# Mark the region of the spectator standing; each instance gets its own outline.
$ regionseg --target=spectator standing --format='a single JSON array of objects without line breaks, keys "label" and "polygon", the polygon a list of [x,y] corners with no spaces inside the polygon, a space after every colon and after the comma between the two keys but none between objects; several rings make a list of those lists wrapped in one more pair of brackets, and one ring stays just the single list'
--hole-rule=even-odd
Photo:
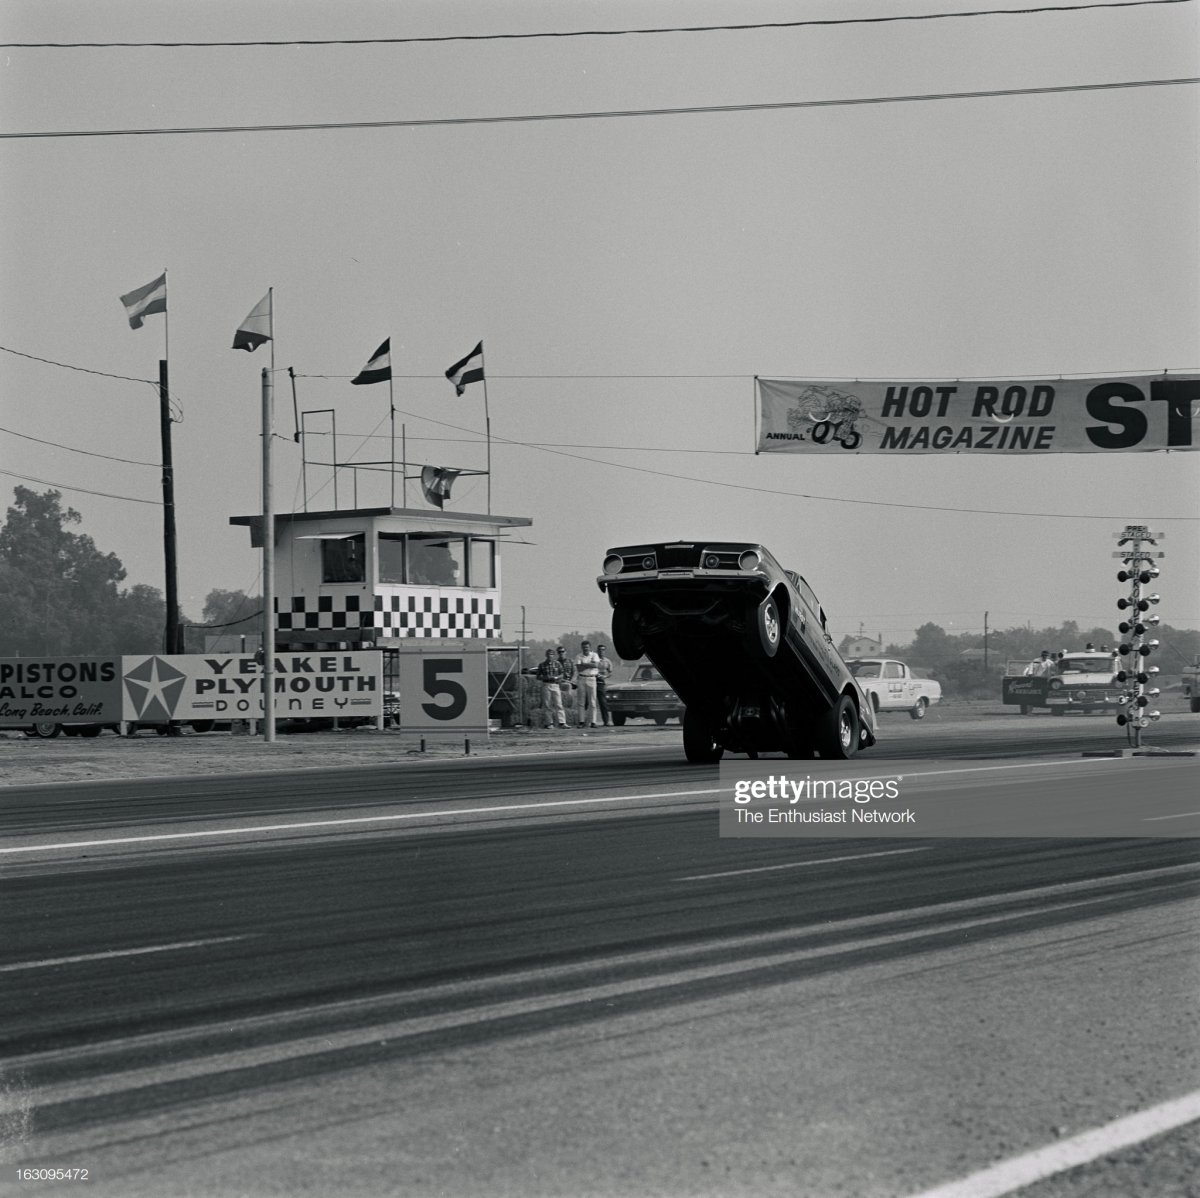
[{"label": "spectator standing", "polygon": [[562,700],[561,687],[563,679],[563,665],[551,649],[547,649],[543,662],[539,664],[536,670],[536,676],[542,687],[542,704],[548,726],[566,727],[566,719]]},{"label": "spectator standing", "polygon": [[580,652],[573,661],[577,686],[576,697],[576,721],[581,728],[589,723],[591,727],[599,727],[597,719],[598,710],[597,682],[600,666],[600,659],[598,654],[591,650],[590,641],[581,641]]},{"label": "spectator standing", "polygon": [[1031,662],[1024,672],[1025,676],[1045,677],[1055,672],[1055,663],[1051,658],[1048,650],[1043,649],[1039,658]]},{"label": "spectator standing", "polygon": [[[575,686],[574,680],[575,668],[572,661],[566,657],[564,646],[556,646],[557,659],[563,671],[562,688],[565,699],[569,692],[574,690]],[[574,705],[574,698],[571,703]]]},{"label": "spectator standing", "polygon": [[608,706],[606,694],[607,680],[615,668],[613,661],[606,656],[607,646],[600,643],[597,647],[597,653],[600,662],[596,684],[597,704],[601,719],[605,726],[611,726],[612,720]]}]

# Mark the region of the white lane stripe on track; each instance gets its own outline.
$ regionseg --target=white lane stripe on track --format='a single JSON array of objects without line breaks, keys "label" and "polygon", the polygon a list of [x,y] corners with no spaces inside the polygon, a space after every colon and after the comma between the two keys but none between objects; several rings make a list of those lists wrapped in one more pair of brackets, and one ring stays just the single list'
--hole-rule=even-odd
[{"label": "white lane stripe on track", "polygon": [[[728,787],[705,789],[500,805],[464,809],[430,810],[361,817],[213,829],[196,831],[7,847],[0,847],[0,856],[55,850],[93,848],[194,840],[278,832],[306,831],[456,816],[488,815],[518,811],[533,812],[551,809],[724,794]],[[1110,764],[1116,759],[1056,760],[1051,759],[996,766],[959,768],[915,773],[899,773],[892,771],[879,777],[928,778],[969,773],[986,773],[1010,769],[1045,768],[1057,765],[1085,766]]]},{"label": "white lane stripe on track", "polygon": [[118,958],[168,952],[244,940],[250,938],[247,934],[172,943],[170,944],[106,951],[79,955],[0,965],[0,973],[21,971]]},{"label": "white lane stripe on track", "polygon": [[936,846],[929,845],[916,847],[810,860],[697,875],[692,875],[681,877],[675,880],[683,882],[704,880],[729,877],[787,869],[809,867],[872,858],[926,851]]},{"label": "white lane stripe on track", "polygon": [[690,791],[682,791],[502,805],[461,809],[432,809],[383,815],[214,829],[189,832],[156,834],[75,842],[63,842],[0,848],[0,854],[13,854],[52,850],[105,847],[126,844],[138,844],[276,832],[284,832],[388,823],[419,819],[432,819],[461,815],[478,815],[613,803],[623,803],[653,799],[678,798],[721,794],[720,788]]},{"label": "white lane stripe on track", "polygon": [[1023,1187],[1178,1128],[1200,1118],[1200,1090],[1115,1120],[1103,1126],[999,1163],[958,1180],[923,1191],[912,1198],[999,1198]]}]

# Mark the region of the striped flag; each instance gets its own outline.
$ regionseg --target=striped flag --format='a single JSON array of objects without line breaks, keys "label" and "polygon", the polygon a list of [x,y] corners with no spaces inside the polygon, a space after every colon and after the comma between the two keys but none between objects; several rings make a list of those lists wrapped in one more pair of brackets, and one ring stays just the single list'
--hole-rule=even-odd
[{"label": "striped flag", "polygon": [[444,501],[449,499],[453,483],[462,471],[432,466],[423,466],[421,473],[421,484],[425,497],[429,503],[441,510],[444,506]]},{"label": "striped flag", "polygon": [[142,327],[144,317],[151,314],[167,312],[166,276],[165,271],[158,279],[119,298],[125,307],[131,328],[136,329]]},{"label": "striped flag", "polygon": [[252,310],[236,331],[232,348],[252,352],[264,343],[273,339],[271,294],[270,290]]},{"label": "striped flag", "polygon": [[371,384],[390,380],[392,376],[390,361],[390,337],[379,346],[366,365],[351,381],[352,385],[360,385]]},{"label": "striped flag", "polygon": [[454,385],[458,396],[462,395],[467,385],[484,379],[483,346],[481,341],[469,354],[456,363],[445,372],[446,376]]}]

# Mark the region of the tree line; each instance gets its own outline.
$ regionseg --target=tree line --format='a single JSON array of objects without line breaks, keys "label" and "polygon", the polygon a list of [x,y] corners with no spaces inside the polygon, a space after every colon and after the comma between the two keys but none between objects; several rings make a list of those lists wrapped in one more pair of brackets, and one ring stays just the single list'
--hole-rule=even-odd
[{"label": "tree line", "polygon": [[[122,588],[127,573],[119,558],[98,548],[91,536],[71,530],[83,520],[78,510],[62,507],[60,491],[50,490],[42,493],[17,485],[0,534],[0,657],[155,653],[164,650],[166,602],[160,589],[141,583]],[[188,622],[188,650],[202,650],[206,626],[238,622],[219,631],[258,631],[253,615],[261,610],[261,601],[239,592],[215,590],[208,593],[201,620]]]},{"label": "tree line", "polygon": [[[1028,662],[1038,657],[1043,648],[1053,653],[1082,650],[1089,644],[1114,650],[1122,641],[1115,618],[1113,627],[1082,628],[1075,620],[1040,628],[1023,626],[989,632],[986,642],[982,633],[952,634],[933,622],[922,625],[908,644],[888,644],[881,655],[906,661],[913,669],[922,670],[941,681],[949,693],[970,697],[991,697],[998,693],[998,677],[1004,673],[1008,661]],[[1161,644],[1153,659],[1164,675],[1176,674],[1200,655],[1200,631],[1180,629],[1163,622],[1152,631]],[[845,637],[838,648],[844,652],[851,638]],[[1117,591],[1113,590],[1114,608]]]}]

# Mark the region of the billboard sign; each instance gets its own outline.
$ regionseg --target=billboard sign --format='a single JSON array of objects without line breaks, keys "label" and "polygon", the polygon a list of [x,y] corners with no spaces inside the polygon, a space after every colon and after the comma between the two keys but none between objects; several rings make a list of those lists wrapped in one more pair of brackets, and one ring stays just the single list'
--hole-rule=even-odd
[{"label": "billboard sign", "polygon": [[[253,655],[126,655],[123,659],[124,719],[130,721],[261,719],[263,715],[262,692],[262,668]],[[308,718],[375,717],[383,715],[382,654],[378,651],[312,653],[277,653],[274,660],[274,710],[277,718]]]},{"label": "billboard sign", "polygon": [[986,453],[1013,454],[1082,453],[1200,449],[1200,377],[1158,375],[1032,380],[1027,379],[845,382],[756,379],[760,417],[756,452],[845,454]]},{"label": "billboard sign", "polygon": [[39,658],[0,658],[0,727],[27,727],[36,722],[58,722],[115,723],[122,720],[121,657],[69,657]]}]

